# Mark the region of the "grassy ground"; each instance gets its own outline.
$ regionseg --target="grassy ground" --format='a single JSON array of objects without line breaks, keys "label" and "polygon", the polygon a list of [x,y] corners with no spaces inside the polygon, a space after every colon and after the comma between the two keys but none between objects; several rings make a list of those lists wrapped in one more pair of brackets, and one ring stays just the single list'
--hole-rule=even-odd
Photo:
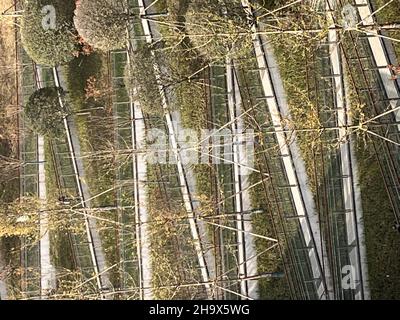
[{"label": "grassy ground", "polygon": [[[400,238],[398,234],[391,229],[394,220],[392,211],[386,193],[382,193],[384,186],[376,159],[371,159],[369,149],[360,147],[358,151],[361,162],[363,164],[360,174],[361,186],[364,191],[363,195],[366,235],[367,250],[369,262],[369,270],[371,293],[373,299],[399,299],[400,295],[400,257]],[[378,23],[397,23],[400,16],[400,1],[396,0],[376,14]],[[392,41],[398,62],[400,58],[400,42]],[[389,31],[387,35],[395,39],[400,39],[400,31]],[[382,0],[373,1],[375,10],[389,2]],[[382,194],[384,196],[379,198],[372,195]]]},{"label": "grassy ground", "polygon": [[[177,47],[170,38],[177,35],[176,30],[160,24],[160,31],[166,38],[165,47],[174,48],[163,52],[163,63],[170,71],[174,80],[171,87],[173,102],[169,106],[172,111],[179,110],[181,117],[181,125],[185,128],[195,129],[200,136],[200,130],[208,128],[207,115],[207,96],[204,80],[205,73],[201,70],[207,63],[192,48],[190,43],[185,40]],[[153,269],[157,275],[154,286],[164,283],[177,283],[169,270],[164,276],[158,275],[163,273],[164,265],[159,264],[159,258],[165,262],[170,261],[171,266],[182,273],[182,269],[177,266],[173,256],[173,252],[180,251],[179,247],[173,248],[174,242],[176,246],[186,246],[192,237],[188,232],[185,239],[174,235],[163,237],[152,237],[152,245]],[[212,171],[211,167],[205,163],[193,166],[196,181],[197,193],[196,198],[200,201],[201,207],[200,211],[209,210],[210,203],[215,197],[212,191],[211,175]],[[184,0],[175,1],[165,0],[157,3],[157,10],[162,11],[168,10],[170,14],[167,20],[184,22],[184,16],[190,1]],[[148,189],[150,212],[153,219],[157,219],[161,213],[159,206],[155,208],[151,199],[158,197],[161,190],[157,187],[149,185]],[[176,298],[183,297],[188,297],[192,294],[185,290],[180,290],[175,294],[167,289],[157,293],[158,297],[165,298],[172,295]],[[159,235],[165,235],[176,232],[174,227],[167,225],[162,227],[171,227],[173,230],[164,230],[157,225],[152,225],[152,231]],[[160,243],[168,244],[168,251],[162,252]],[[184,277],[190,277],[189,270],[185,270]],[[213,227],[208,230],[212,238]],[[183,212],[178,211],[174,213],[182,216]],[[148,169],[151,177],[153,169]],[[171,199],[176,198],[181,195],[175,195]],[[192,78],[189,82],[186,77]],[[191,281],[187,278],[186,282]]]},{"label": "grassy ground", "polygon": [[[157,183],[152,183],[147,186],[148,202],[148,208],[150,219],[150,229],[151,253],[153,273],[153,288],[181,283],[190,283],[200,281],[199,272],[197,266],[197,261],[194,254],[195,252],[191,240],[189,228],[186,217],[186,212],[179,202],[171,200],[177,197],[176,182],[171,181],[167,188],[167,198],[162,189],[158,187]],[[167,288],[154,289],[154,295],[156,299],[200,299],[204,298],[203,287],[187,287],[177,288],[173,287]],[[149,181],[157,181],[157,165],[150,165],[148,168],[148,177]],[[168,166],[162,166],[164,174],[173,168]]]},{"label": "grassy ground", "polygon": [[[285,184],[284,178],[282,181],[282,172],[277,168],[273,175],[275,186],[273,186],[270,179],[261,185],[261,180],[266,178],[261,174],[253,172],[250,176],[250,180],[249,184],[254,186],[249,191],[251,199],[251,204],[253,209],[260,209],[262,212],[252,215],[252,224],[254,233],[264,236],[277,238],[274,228],[278,225],[280,211],[278,206],[271,204],[275,201],[274,196],[274,191],[277,185]],[[241,90],[241,96],[244,110],[249,111],[249,118],[246,119],[246,125],[258,132],[259,128],[255,126],[255,122],[260,124],[269,121],[269,116],[266,103],[257,101],[257,98],[263,95],[260,80],[258,74],[249,70],[256,70],[256,61],[253,55],[252,58],[244,61],[241,64],[237,61],[236,69]],[[256,237],[255,242],[256,249],[259,256],[257,257],[259,274],[274,272],[283,272],[282,262],[287,259],[285,252],[287,248],[283,240],[280,244],[283,252],[283,257],[276,246],[273,250],[264,251],[270,247],[271,243],[262,238]],[[261,299],[288,299],[291,297],[285,278],[265,278],[259,280],[260,296]],[[265,144],[255,144],[254,160],[256,169],[264,172],[268,172],[268,166],[279,161],[278,150],[275,145]],[[254,110],[250,111],[252,107]]]},{"label": "grassy ground", "polygon": [[[251,190],[252,207],[263,210],[252,217],[253,233],[271,237],[274,233],[273,224],[277,224],[277,221],[273,221],[272,219],[277,220],[277,211],[272,214],[276,217],[271,217],[270,213],[270,209],[267,204],[272,200],[266,198],[266,194],[261,184]],[[260,238],[256,238],[256,245],[257,251],[261,255],[258,258],[258,269],[260,274],[270,272],[283,272],[282,258],[278,249],[276,248],[265,253],[261,254],[272,243]],[[286,299],[290,299],[290,293],[285,279],[281,278],[276,278],[274,279],[262,279],[259,281],[260,291],[260,298],[265,300]],[[260,176],[259,174],[251,174],[251,183],[255,183],[259,182]],[[282,247],[285,251],[285,246],[282,241]]]},{"label": "grassy ground", "polygon": [[[372,156],[373,152],[369,146],[365,149],[360,147],[357,154],[359,161],[360,184],[362,195],[367,253],[371,293],[373,299],[393,299],[398,297],[399,291],[398,275],[399,255],[399,237],[390,228],[393,223],[393,214],[390,207],[388,198],[384,188],[382,177],[376,159]],[[286,37],[274,42],[274,49],[281,68],[281,73],[288,96],[288,100],[295,126],[304,128],[309,127],[319,127],[319,118],[315,116],[315,107],[303,92],[307,92],[307,73],[311,72],[304,62],[310,54],[309,50],[312,46],[298,46],[295,41],[291,41],[291,37]],[[313,177],[313,169],[314,165],[312,148],[319,137],[302,133],[298,138],[299,145],[306,164],[309,177]],[[400,8],[398,3],[381,12],[378,18],[385,22],[395,22]],[[316,190],[312,179],[310,179],[312,189]],[[375,1],[381,5],[388,1]]]},{"label": "grassy ground", "polygon": [[[398,23],[400,15],[400,0],[395,0],[377,13],[376,16],[379,24],[392,23]],[[381,7],[388,3],[388,0],[375,0],[371,2],[374,4],[374,11]],[[400,42],[396,41],[391,41],[395,49],[396,54],[398,61],[400,58]],[[395,39],[400,40],[400,31],[397,30],[393,31],[389,31],[387,35]]]},{"label": "grassy ground", "polygon": [[[370,286],[372,299],[398,299],[400,292],[400,279],[397,275],[400,261],[399,256],[399,239],[398,235],[392,228],[394,221],[394,216],[379,165],[377,155],[383,163],[383,167],[388,165],[381,159],[386,152],[381,141],[377,140],[376,145],[377,151],[373,150],[371,138],[360,133],[357,140],[358,145],[357,152],[357,156],[359,163],[359,175],[363,210],[364,214],[365,235],[369,273]],[[368,99],[362,98],[363,105],[361,109],[356,98],[354,85],[352,83],[348,88],[355,124],[359,119],[360,115],[367,118],[373,117],[376,113],[386,109],[387,105],[375,102],[374,107]],[[356,86],[361,87],[366,87],[359,70],[360,66],[356,64],[352,66],[355,76]],[[348,53],[354,55],[351,49],[352,47],[350,38],[345,38],[344,43]],[[373,87],[378,84],[372,82]],[[384,118],[382,122],[389,121]]]},{"label": "grassy ground", "polygon": [[[281,75],[287,95],[287,99],[292,119],[285,121],[290,121],[289,126],[293,128],[318,128],[320,125],[320,121],[315,103],[309,98],[307,83],[309,80],[307,77],[311,70],[309,66],[304,62],[311,57],[312,46],[301,46],[297,45],[297,39],[293,37],[285,37],[283,42],[283,37],[279,36],[274,39],[273,44],[274,50],[280,69]],[[312,177],[314,173],[314,155],[318,155],[318,145],[321,141],[318,131],[297,133],[298,144],[304,159],[308,176]],[[310,178],[310,186],[313,190],[317,189]]]},{"label": "grassy ground", "polygon": [[[113,133],[111,107],[109,99],[106,95],[95,98],[88,98],[86,94],[87,82],[89,78],[96,78],[98,83],[108,83],[108,73],[106,55],[98,53],[87,56],[81,56],[75,59],[62,69],[67,83],[68,93],[73,109],[76,113],[82,113],[75,116],[80,138],[82,152],[94,153],[109,147],[108,142],[114,139]],[[113,183],[112,172],[108,172],[108,160],[96,159],[96,161],[85,161],[85,168],[87,171],[89,185],[93,193],[97,194],[108,189]],[[95,205],[106,205],[113,202],[109,194],[102,197],[98,197],[94,202]]]},{"label": "grassy ground", "polygon": [[[73,259],[73,255],[71,246],[69,242],[68,234],[68,230],[61,230],[59,231],[54,231],[50,232],[50,255],[52,264],[57,268],[66,268],[70,270],[74,270]],[[47,197],[48,201],[53,203],[57,201],[59,196],[58,187],[56,179],[56,174],[54,166],[54,162],[51,160],[52,158],[50,147],[50,141],[46,141],[45,146],[45,157],[47,160],[45,165],[46,175],[46,183]]]},{"label": "grassy ground", "polygon": [[[197,87],[187,82],[187,87],[178,87],[176,91],[177,97],[177,104],[182,115],[182,122],[184,126],[196,129],[206,128],[210,125],[207,121],[207,101],[201,99],[205,95],[204,90],[201,86]],[[198,195],[203,197],[208,200],[202,202],[202,207],[205,211],[207,207],[206,201],[212,201],[215,196],[213,193],[211,179],[213,171],[205,165],[197,165],[195,171],[197,181]],[[283,289],[285,285],[282,286],[282,279],[276,280],[268,280],[260,280],[261,297],[264,299],[275,299],[288,297],[289,293]],[[268,253],[259,255],[259,272],[269,272],[282,269],[277,263],[278,259],[276,250],[272,250]],[[189,1],[166,1],[165,5],[172,14],[171,19],[177,19],[184,20],[183,15],[188,6]],[[260,234],[271,235],[271,220],[270,222],[264,213],[254,218],[253,222],[255,231]],[[194,72],[202,67],[205,63],[200,59],[195,59],[188,57],[185,61],[179,61],[175,58],[169,59],[169,63],[176,68],[175,65],[190,65],[188,69]],[[259,194],[266,194],[254,187],[252,191],[253,200],[252,203],[254,207],[265,207],[267,200]],[[259,239],[255,242],[259,253],[263,252],[268,244]],[[221,191],[227,196],[231,194],[232,190],[228,187]],[[222,120],[223,125],[229,120],[218,119],[213,119],[214,123]],[[229,170],[227,170],[227,177],[217,177],[226,183],[225,179],[229,176]],[[171,30],[163,28],[164,34],[171,34]],[[184,48],[190,48],[190,41],[184,44]],[[217,113],[225,113],[224,107],[220,110],[216,110]],[[223,164],[220,167],[221,172],[225,172]],[[197,55],[197,53],[188,51],[187,54]],[[220,105],[225,107],[225,101]],[[222,83],[222,89],[226,84]],[[260,177],[256,177],[257,183]],[[228,207],[224,208],[230,212]],[[213,83],[214,87],[217,84]],[[235,262],[231,264],[234,266]]]},{"label": "grassy ground", "polygon": [[[63,71],[67,84],[71,104],[75,112],[87,113],[75,116],[80,140],[82,153],[94,153],[106,150],[110,148],[109,143],[114,141],[114,131],[112,117],[112,108],[108,93],[108,78],[107,55],[99,53],[95,53],[88,56],[81,56],[73,60],[67,65],[63,67]],[[86,180],[93,196],[109,190],[115,183],[115,174],[110,157],[100,158],[95,157],[92,159],[83,160],[86,172]],[[113,265],[119,261],[116,248],[117,242],[113,226],[108,223],[98,222],[99,230],[108,264]],[[115,203],[115,196],[114,192],[108,192],[96,198],[92,201],[92,206],[113,206]],[[88,83],[88,79],[95,79],[102,93],[98,96],[93,97],[88,97],[87,93]],[[116,221],[117,217],[116,212],[111,211],[101,213],[102,218]],[[112,273],[112,279],[113,283],[118,283],[114,273]]]},{"label": "grassy ground", "polygon": [[363,207],[365,234],[369,272],[369,276],[371,295],[371,299],[400,299],[400,238],[398,233],[391,229],[394,219],[393,213],[385,189],[381,173],[377,162],[370,147],[366,147],[361,142],[357,150],[359,162],[360,183]]}]

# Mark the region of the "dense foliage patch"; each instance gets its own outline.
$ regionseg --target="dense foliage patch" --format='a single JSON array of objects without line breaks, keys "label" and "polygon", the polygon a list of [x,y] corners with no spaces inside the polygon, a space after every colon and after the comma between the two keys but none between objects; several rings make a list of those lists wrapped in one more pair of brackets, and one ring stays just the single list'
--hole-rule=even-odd
[{"label": "dense foliage patch", "polygon": [[24,110],[24,112],[32,127],[37,133],[52,137],[56,137],[61,135],[64,129],[63,119],[69,114],[60,103],[60,99],[65,101],[65,93],[61,88],[49,87],[38,90],[32,94]]},{"label": "dense foliage patch", "polygon": [[125,10],[125,1],[105,0],[92,0],[88,1],[78,1],[75,12],[74,23],[79,33],[89,44],[98,49],[104,51],[119,49],[125,47],[127,31],[126,30],[129,17]]},{"label": "dense foliage patch", "polygon": [[[78,35],[73,25],[73,11],[75,7],[74,1],[70,0],[40,0],[38,1],[25,1],[24,8],[24,13],[22,18],[21,37],[24,48],[28,54],[36,63],[53,66],[67,63],[77,55],[79,51]],[[54,19],[55,24],[55,28],[49,27],[44,27],[45,22],[49,19]],[[55,10],[55,16],[50,18],[50,11],[43,9],[47,6],[53,6]]]}]

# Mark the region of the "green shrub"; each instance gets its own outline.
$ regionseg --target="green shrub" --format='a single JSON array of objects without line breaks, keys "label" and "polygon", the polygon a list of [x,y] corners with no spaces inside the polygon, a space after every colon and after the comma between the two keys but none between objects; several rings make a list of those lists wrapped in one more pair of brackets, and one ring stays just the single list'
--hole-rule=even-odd
[{"label": "green shrub", "polygon": [[[77,33],[73,25],[73,19],[74,1],[70,0],[41,0],[37,1],[25,1],[24,12],[22,19],[21,34],[22,43],[27,53],[36,63],[53,66],[64,64],[73,59],[78,53],[80,48],[77,37]],[[55,29],[49,28],[47,31],[42,25],[45,14],[41,11],[45,5],[53,5],[55,9],[56,15],[55,19],[56,25]]]},{"label": "green shrub", "polygon": [[[66,103],[65,94],[61,88],[49,87],[38,90],[32,94],[24,110],[24,114],[28,119],[33,130],[40,134],[51,137],[58,137],[63,133],[64,127],[63,120],[69,113],[64,107]],[[63,102],[63,105],[60,104],[60,97]]]},{"label": "green shrub", "polygon": [[125,12],[124,1],[106,0],[91,0],[89,1],[82,1],[78,2],[74,19],[75,26],[79,33],[89,44],[98,49],[104,51],[114,50],[123,48],[125,46],[127,38],[127,24],[129,20],[129,15]]},{"label": "green shrub", "polygon": [[105,58],[102,54],[95,52],[88,56],[82,55],[74,59],[62,68],[66,83],[68,92],[68,97],[71,104],[76,111],[83,109],[87,109],[95,106],[96,105],[87,99],[86,98],[86,93],[87,81],[92,77],[105,82],[104,75],[107,71],[104,65]]}]

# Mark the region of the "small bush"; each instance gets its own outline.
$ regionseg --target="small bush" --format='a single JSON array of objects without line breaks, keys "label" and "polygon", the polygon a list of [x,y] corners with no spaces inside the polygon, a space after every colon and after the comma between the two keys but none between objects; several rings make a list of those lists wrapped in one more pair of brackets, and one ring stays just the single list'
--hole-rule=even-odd
[{"label": "small bush", "polygon": [[66,105],[65,93],[61,88],[49,87],[38,90],[32,94],[24,110],[24,112],[30,123],[33,130],[39,134],[45,135],[51,137],[58,137],[63,133],[64,129],[63,119],[70,113],[60,104],[60,96],[63,101],[63,105]]},{"label": "small bush", "polygon": [[[26,1],[22,20],[21,37],[24,48],[28,54],[36,63],[52,66],[64,64],[70,61],[79,53],[80,47],[78,42],[77,33],[73,25],[73,19],[74,1],[70,0],[41,0],[37,1]],[[56,24],[56,29],[49,28],[47,31],[42,24],[45,14],[41,11],[45,5],[54,5],[56,14],[55,20]]]},{"label": "small bush", "polygon": [[126,30],[129,19],[129,15],[125,12],[124,1],[106,0],[92,0],[88,1],[78,1],[74,19],[75,26],[81,36],[91,45],[99,50],[106,51],[120,49],[124,47],[126,42],[127,34]]},{"label": "small bush", "polygon": [[92,101],[87,101],[85,89],[87,85],[88,80],[93,77],[100,80],[105,83],[107,81],[103,75],[108,73],[104,64],[106,58],[101,53],[96,52],[88,56],[82,55],[74,59],[62,68],[66,83],[68,92],[68,97],[71,104],[75,111],[91,108],[98,106]]}]

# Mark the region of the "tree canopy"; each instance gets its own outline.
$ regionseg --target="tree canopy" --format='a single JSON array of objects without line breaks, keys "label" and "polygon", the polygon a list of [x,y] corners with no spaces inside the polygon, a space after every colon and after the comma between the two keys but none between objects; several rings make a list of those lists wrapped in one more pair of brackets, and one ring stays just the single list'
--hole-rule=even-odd
[{"label": "tree canopy", "polygon": [[204,56],[211,61],[226,58],[239,58],[247,54],[252,49],[252,42],[251,31],[248,25],[246,14],[238,0],[232,0],[228,3],[224,0],[219,1],[213,0],[194,0],[190,5],[186,14],[186,21],[185,26],[186,32],[195,48]]},{"label": "tree canopy", "polygon": [[77,7],[75,11],[74,23],[76,28],[85,41],[95,48],[104,51],[119,49],[125,47],[126,39],[126,30],[129,17],[125,10],[124,1],[106,0],[92,0],[88,1],[81,1],[77,2]]},{"label": "tree canopy", "polygon": [[[63,120],[69,113],[64,107],[66,105],[65,94],[61,88],[51,87],[40,89],[32,94],[24,110],[24,112],[32,127],[37,133],[52,137],[57,137],[61,135],[64,129]],[[60,102],[60,99],[64,102],[62,106]]]},{"label": "tree canopy", "polygon": [[75,5],[74,0],[40,0],[36,1],[25,1],[24,11],[22,19],[21,34],[22,41],[24,48],[28,54],[36,63],[53,66],[64,64],[72,60],[79,50],[78,36],[73,24],[73,12]]}]

